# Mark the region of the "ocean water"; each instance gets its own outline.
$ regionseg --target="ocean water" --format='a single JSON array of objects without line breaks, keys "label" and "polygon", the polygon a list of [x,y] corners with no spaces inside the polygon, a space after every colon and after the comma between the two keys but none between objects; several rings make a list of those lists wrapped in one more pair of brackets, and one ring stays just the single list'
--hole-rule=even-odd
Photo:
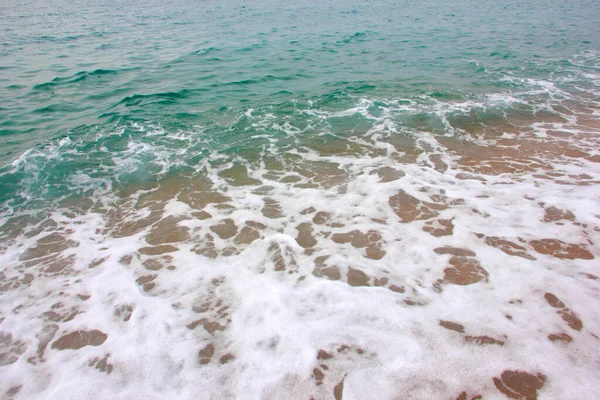
[{"label": "ocean water", "polygon": [[4,0],[0,6],[0,397],[10,399],[226,399],[506,399],[595,399],[600,383],[600,5],[597,1],[365,1],[299,2],[85,1]]}]

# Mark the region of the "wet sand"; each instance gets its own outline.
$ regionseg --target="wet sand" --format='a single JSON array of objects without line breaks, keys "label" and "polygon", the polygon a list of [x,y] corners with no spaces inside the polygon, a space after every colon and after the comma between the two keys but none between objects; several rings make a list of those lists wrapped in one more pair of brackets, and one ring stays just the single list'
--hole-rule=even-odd
[{"label": "wet sand", "polygon": [[[120,192],[109,206],[93,199],[70,200],[55,211],[6,218],[1,230],[4,270],[0,275],[3,304],[0,319],[0,366],[19,365],[1,380],[4,398],[24,398],[44,394],[45,383],[55,379],[56,365],[67,365],[71,375],[59,379],[119,383],[125,396],[133,393],[186,396],[208,390],[207,397],[240,397],[254,375],[275,374],[259,397],[274,398],[358,398],[398,395],[402,398],[577,398],[598,383],[597,369],[600,327],[597,260],[600,255],[600,214],[597,209],[600,178],[600,125],[594,115],[564,129],[548,122],[473,133],[472,139],[444,137],[381,138],[360,144],[283,154],[268,162],[235,161],[188,176],[172,176],[153,184]],[[160,374],[174,387],[158,389],[148,382]],[[59,395],[75,395],[78,391],[64,388]]]}]

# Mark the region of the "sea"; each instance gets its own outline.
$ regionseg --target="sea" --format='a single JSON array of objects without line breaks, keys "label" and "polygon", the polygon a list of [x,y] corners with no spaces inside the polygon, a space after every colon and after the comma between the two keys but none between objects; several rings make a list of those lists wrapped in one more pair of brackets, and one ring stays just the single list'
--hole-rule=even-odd
[{"label": "sea", "polygon": [[292,1],[190,0],[3,0],[0,5],[0,399],[449,399],[595,399],[600,386],[600,3],[596,0],[370,0]]}]

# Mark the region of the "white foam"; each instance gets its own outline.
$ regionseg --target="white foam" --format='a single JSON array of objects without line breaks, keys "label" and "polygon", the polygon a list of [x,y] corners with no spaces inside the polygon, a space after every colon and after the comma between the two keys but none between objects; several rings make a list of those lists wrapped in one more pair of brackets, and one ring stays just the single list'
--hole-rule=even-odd
[{"label": "white foam", "polygon": [[[335,386],[344,381],[343,399],[382,398],[455,398],[463,391],[489,399],[503,398],[492,381],[508,369],[547,375],[540,398],[575,399],[591,397],[600,381],[597,333],[600,329],[598,281],[585,274],[600,275],[597,261],[600,256],[599,201],[600,164],[583,158],[530,156],[553,169],[509,170],[487,175],[461,164],[462,154],[451,151],[439,135],[409,129],[395,118],[406,112],[436,114],[445,125],[445,134],[463,135],[452,127],[448,115],[522,104],[543,109],[527,99],[533,93],[560,91],[549,81],[523,81],[534,88],[532,92],[491,95],[484,100],[445,103],[434,100],[377,100],[356,98],[354,106],[342,111],[302,110],[304,114],[323,120],[359,114],[373,123],[368,131],[347,140],[362,151],[325,156],[301,143],[314,126],[303,129],[266,111],[249,109],[243,112],[255,127],[279,131],[298,142],[282,151],[274,134],[260,154],[280,157],[284,170],[267,170],[265,161],[251,162],[213,150],[193,167],[197,175],[214,183],[213,191],[231,200],[202,207],[203,216],[179,194],[185,189],[194,192],[195,178],[185,181],[177,192],[167,188],[178,181],[166,173],[179,164],[186,150],[200,142],[201,131],[168,133],[156,126],[133,125],[134,130],[154,132],[156,142],[133,136],[104,172],[125,174],[147,166],[146,158],[159,167],[160,184],[119,199],[111,183],[82,170],[70,175],[70,187],[88,195],[95,205],[85,214],[51,206],[46,218],[4,243],[0,257],[4,281],[11,283],[2,294],[0,331],[13,336],[5,343],[0,394],[20,385],[17,398],[331,398]],[[554,140],[550,130],[572,133],[569,145],[598,155],[596,133],[583,133],[575,117],[558,113],[566,123],[536,123],[520,132],[470,138],[467,144],[481,150],[516,140]],[[471,250],[488,277],[466,286],[442,282],[453,255],[433,251],[446,246]],[[428,205],[436,216],[403,223],[389,202],[401,191]],[[536,251],[533,240],[554,239],[585,247],[595,259],[562,259]],[[162,233],[187,226],[189,237],[181,242],[163,241],[168,253],[152,254],[148,236],[160,223],[156,215],[163,221],[184,219]],[[83,329],[103,331],[108,337],[101,345],[62,350],[51,347],[63,335]],[[64,156],[74,143],[66,141],[24,154],[12,168],[44,168],[30,161]],[[381,257],[370,256],[366,247],[338,237],[355,231],[376,233]],[[250,245],[218,233],[214,226],[231,220],[239,232],[251,226],[258,237]],[[570,328],[543,295],[553,293],[584,323],[581,330]],[[238,162],[258,184],[237,186],[221,173]],[[301,224],[310,223],[315,243],[307,252],[298,237]],[[319,263],[337,267],[342,279],[331,281],[315,273]],[[489,237],[509,241],[523,250],[520,257],[490,244]],[[549,207],[570,211],[575,218],[544,222]],[[350,267],[369,276],[369,286],[348,285]],[[434,236],[424,228],[439,227],[449,219],[453,226],[451,235]],[[56,331],[41,360],[38,354],[39,341],[54,326]],[[0,230],[6,233],[17,209],[4,207]],[[56,240],[57,253],[31,253],[46,240]],[[399,134],[415,143],[415,148],[396,148],[389,141]],[[158,142],[161,137],[185,142],[172,154]],[[572,343],[551,342],[547,335],[567,332],[573,339]],[[440,327],[441,320],[463,324],[464,334]],[[505,343],[477,345],[465,336],[492,338]],[[63,274],[49,270],[55,257],[69,269]],[[415,163],[400,162],[401,158],[418,149]],[[95,368],[107,354],[111,372]],[[118,230],[122,225],[143,225],[125,234]],[[209,358],[198,353],[210,344],[215,350]],[[279,214],[268,216],[269,201],[276,203]],[[323,385],[316,385],[315,367],[324,374]],[[382,171],[396,171],[395,179],[382,180]],[[317,360],[320,349],[334,357]],[[368,110],[381,103],[379,117]],[[319,224],[313,222],[319,212],[327,214]],[[481,156],[480,163],[499,161]],[[291,182],[280,178],[293,176],[300,180]],[[325,123],[318,133],[330,133]],[[447,165],[440,169],[433,156]],[[47,239],[51,232],[62,238]]]}]

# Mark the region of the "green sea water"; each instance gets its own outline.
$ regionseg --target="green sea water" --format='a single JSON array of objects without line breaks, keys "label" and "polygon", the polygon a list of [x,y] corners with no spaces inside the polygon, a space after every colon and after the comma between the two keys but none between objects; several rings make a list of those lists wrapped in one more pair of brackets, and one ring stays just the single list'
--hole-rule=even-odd
[{"label": "green sea water", "polygon": [[315,1],[3,0],[0,4],[0,399],[474,399],[499,400],[507,398],[579,400],[596,398],[600,381],[600,291],[600,2],[596,0]]},{"label": "green sea water", "polygon": [[[359,137],[374,127],[373,119],[357,112],[333,119],[318,114],[354,109],[364,98],[373,102],[368,112],[380,117],[393,104],[398,136],[415,129],[444,135],[463,128],[499,123],[507,118],[532,115],[554,98],[548,86],[556,86],[561,92],[558,99],[586,105],[597,101],[596,86],[599,72],[600,6],[597,1],[473,1],[259,2],[136,2],[40,1],[18,2],[8,0],[0,8],[0,203],[20,204],[28,196],[40,198],[57,196],[77,171],[121,181],[155,180],[162,173],[178,174],[201,161],[211,151],[254,159],[274,139],[282,152],[298,146],[298,140],[312,148],[327,144],[344,149],[347,137]],[[488,104],[493,95],[517,97],[521,102]],[[120,178],[117,166],[129,163],[126,174]],[[451,108],[455,105],[476,104],[481,106]],[[250,122],[249,115],[260,118],[261,123]],[[290,137],[290,128],[303,134]]]}]

